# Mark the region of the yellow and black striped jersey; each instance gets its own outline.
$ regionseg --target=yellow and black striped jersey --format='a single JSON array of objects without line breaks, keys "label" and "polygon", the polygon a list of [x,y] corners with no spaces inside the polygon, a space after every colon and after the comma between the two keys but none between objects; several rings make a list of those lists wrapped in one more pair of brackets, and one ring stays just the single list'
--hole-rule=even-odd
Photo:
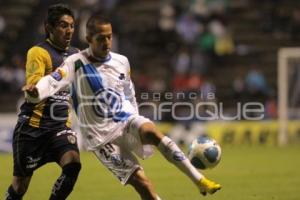
[{"label": "yellow and black striped jersey", "polygon": [[[63,91],[61,91],[52,96],[37,104],[26,102],[21,105],[21,111],[19,116],[27,116],[29,119],[28,124],[34,127],[48,129],[58,129],[64,127],[69,127],[71,126],[69,114],[69,106],[68,102],[70,98],[69,89],[67,88]],[[26,84],[36,84],[42,77],[51,73],[52,72],[63,63],[64,59],[73,54],[78,52],[78,48],[70,47],[66,50],[63,50],[57,47],[48,39],[41,43],[36,45],[29,49],[27,53],[26,68]]]}]

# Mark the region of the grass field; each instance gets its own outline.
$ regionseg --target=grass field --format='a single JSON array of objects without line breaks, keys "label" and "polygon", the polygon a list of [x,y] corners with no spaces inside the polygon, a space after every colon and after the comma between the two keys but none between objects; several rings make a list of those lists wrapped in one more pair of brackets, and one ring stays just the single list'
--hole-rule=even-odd
[{"label": "grass field", "polygon": [[[147,174],[153,181],[158,192],[163,200],[195,200],[199,199],[230,200],[300,200],[300,146],[295,146],[282,148],[255,146],[249,146],[247,147],[223,147],[223,155],[222,160],[218,167],[212,170],[204,171],[207,176],[221,183],[223,187],[221,191],[211,196],[203,197],[199,194],[197,188],[183,175],[178,172],[175,167],[167,163],[157,151],[154,157],[142,162]],[[139,198],[132,188],[121,186],[117,180],[103,167],[91,153],[83,152],[82,157],[83,168],[75,188],[69,199],[74,200],[138,200]],[[60,169],[54,164],[49,164],[36,171],[34,175],[29,190],[24,199],[25,200],[47,200],[53,183],[60,173]],[[10,183],[12,171],[12,154],[0,154],[0,199],[3,199],[3,195],[7,187]]]}]

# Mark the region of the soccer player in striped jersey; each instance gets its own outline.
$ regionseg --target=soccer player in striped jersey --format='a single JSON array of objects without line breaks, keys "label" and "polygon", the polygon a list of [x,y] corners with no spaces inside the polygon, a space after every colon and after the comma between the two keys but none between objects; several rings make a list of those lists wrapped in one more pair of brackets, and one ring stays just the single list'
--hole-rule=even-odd
[{"label": "soccer player in striped jersey", "polygon": [[[36,169],[49,162],[56,162],[62,169],[62,173],[54,184],[49,200],[64,200],[70,194],[77,179],[81,167],[75,132],[70,129],[69,108],[68,100],[70,96],[68,89],[65,88],[46,99],[38,103],[32,103],[25,101],[22,105],[17,124],[14,131],[13,142],[13,153],[14,161],[13,180],[6,193],[6,200],[20,200],[27,190],[33,173]],[[68,56],[78,52],[76,48],[69,45],[74,31],[74,16],[72,11],[64,5],[59,4],[49,7],[47,18],[45,22],[46,36],[46,40],[30,48],[27,54],[26,69],[26,84],[35,84],[44,76],[50,74],[57,69]]]},{"label": "soccer player in striped jersey", "polygon": [[128,60],[125,56],[111,52],[112,40],[112,27],[110,22],[106,17],[95,15],[87,21],[87,40],[89,44],[89,48],[71,56],[53,73],[41,79],[36,86],[28,85],[25,89],[29,101],[36,102],[52,95],[67,85],[72,85],[72,90],[73,104],[78,117],[82,134],[88,146],[89,150],[93,151],[97,158],[119,179],[122,184],[129,184],[133,186],[143,200],[160,200],[151,182],[144,172],[135,155],[143,159],[153,155],[152,146],[156,146],[163,156],[191,179],[200,190],[203,195],[212,194],[221,188],[220,184],[215,183],[207,179],[193,166],[180,149],[171,139],[163,135],[156,127],[153,122],[139,114],[136,100],[134,87],[130,77],[130,66]]}]

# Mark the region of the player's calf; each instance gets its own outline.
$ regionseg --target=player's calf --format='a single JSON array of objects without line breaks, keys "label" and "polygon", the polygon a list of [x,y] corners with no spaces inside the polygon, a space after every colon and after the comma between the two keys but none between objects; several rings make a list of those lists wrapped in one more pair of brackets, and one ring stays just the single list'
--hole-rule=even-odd
[{"label": "player's calf", "polygon": [[51,197],[50,195],[50,200],[65,200],[66,198],[71,192],[72,191],[78,176],[81,168],[81,164],[77,162],[74,162],[67,164],[62,168],[63,170],[61,176],[58,178],[53,187]]},{"label": "player's calf", "polygon": [[139,131],[143,144],[151,144],[157,146],[158,149],[161,153],[167,160],[173,164],[189,177],[196,185],[203,176],[199,172],[190,162],[186,157],[179,147],[169,138],[165,136],[159,131],[157,129],[153,123],[143,123]]},{"label": "player's calf", "polygon": [[158,149],[161,153],[167,160],[173,164],[184,173],[185,173],[196,185],[199,181],[203,176],[190,162],[181,150],[176,144],[176,143],[169,138],[165,136],[166,137],[163,137],[158,146]]}]

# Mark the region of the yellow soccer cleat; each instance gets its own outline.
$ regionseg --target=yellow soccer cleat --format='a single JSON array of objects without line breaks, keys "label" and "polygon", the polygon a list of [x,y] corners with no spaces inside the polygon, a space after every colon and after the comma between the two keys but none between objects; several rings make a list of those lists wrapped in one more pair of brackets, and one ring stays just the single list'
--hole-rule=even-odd
[{"label": "yellow soccer cleat", "polygon": [[221,185],[212,181],[211,181],[208,179],[204,177],[199,181],[198,186],[200,190],[200,193],[205,196],[207,193],[212,194],[221,189]]}]

